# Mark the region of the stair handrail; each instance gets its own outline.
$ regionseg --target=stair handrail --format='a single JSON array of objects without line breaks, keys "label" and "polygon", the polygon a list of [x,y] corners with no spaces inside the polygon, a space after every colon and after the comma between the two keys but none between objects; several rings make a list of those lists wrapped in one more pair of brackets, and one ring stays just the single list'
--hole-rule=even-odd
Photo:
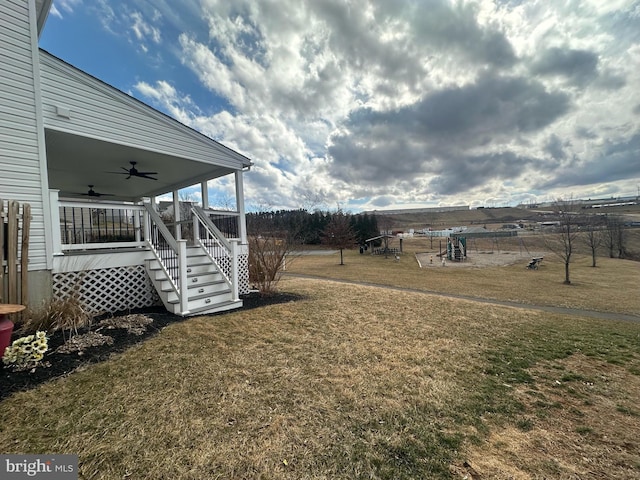
[{"label": "stair handrail", "polygon": [[160,250],[154,242],[150,230],[152,226],[145,222],[145,240],[153,253],[172,286],[178,294],[181,292],[180,283],[181,276],[180,273],[182,269],[181,266],[184,262],[181,258],[180,252],[181,250],[180,245],[163,222],[161,218],[152,205],[145,203],[144,205],[150,222],[156,227],[161,235],[178,259],[178,270],[173,272],[171,268],[166,264],[166,260],[162,255]]},{"label": "stair handrail", "polygon": [[194,240],[198,242],[203,248],[209,257],[214,263],[228,284],[233,287],[236,283],[232,279],[236,277],[233,266],[234,264],[233,260],[236,254],[232,244],[224,236],[211,220],[203,209],[197,205],[191,206],[195,221],[196,219],[204,228],[208,235],[208,237],[220,247],[222,252],[229,260],[228,266],[222,265],[215,254],[212,253],[208,244],[202,242],[197,226],[194,226]]},{"label": "stair handrail", "polygon": [[223,276],[231,287],[232,291],[232,297],[234,301],[239,301],[239,269],[238,260],[240,239],[227,240],[220,230],[216,226],[204,210],[199,205],[194,205],[192,209],[196,218],[201,221],[208,235],[221,246],[224,253],[229,261],[228,272],[220,263],[207,246],[203,244],[198,233],[200,229],[194,228],[194,240],[196,239],[204,249],[209,257],[216,265]]},{"label": "stair handrail", "polygon": [[232,248],[230,243],[222,233],[216,226],[207,214],[199,205],[193,205],[192,209],[194,212],[202,222],[206,228],[208,228],[215,237],[219,243],[220,243],[230,252]]}]

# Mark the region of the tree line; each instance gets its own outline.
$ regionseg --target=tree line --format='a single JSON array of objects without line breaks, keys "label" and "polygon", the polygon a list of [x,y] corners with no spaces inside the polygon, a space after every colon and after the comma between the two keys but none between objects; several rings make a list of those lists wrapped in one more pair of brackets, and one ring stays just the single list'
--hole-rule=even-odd
[{"label": "tree line", "polygon": [[565,284],[571,284],[570,275],[570,264],[579,237],[588,246],[592,259],[592,267],[597,267],[597,251],[603,246],[607,249],[609,257],[623,259],[631,257],[627,247],[627,233],[623,217],[616,215],[582,215],[578,213],[577,203],[571,199],[567,200],[559,199],[554,204],[554,212],[557,217],[559,225],[555,231],[558,235],[554,237],[546,237],[545,246],[563,260],[565,269]]},{"label": "tree line", "polygon": [[247,224],[247,231],[250,236],[267,236],[280,238],[290,244],[296,245],[318,245],[325,242],[324,237],[329,225],[344,217],[348,222],[354,238],[354,246],[358,244],[363,245],[367,239],[379,236],[379,230],[377,217],[366,213],[360,214],[350,214],[339,211],[318,211],[310,212],[304,209],[284,210],[246,213]]},{"label": "tree line", "polygon": [[246,215],[249,246],[249,280],[264,295],[274,294],[287,257],[299,245],[309,245],[324,244],[340,250],[341,265],[343,262],[342,249],[363,245],[367,239],[379,236],[379,231],[376,216],[366,214],[350,215],[339,210],[335,212],[323,211],[309,212],[303,209],[296,210],[283,210],[264,212],[253,212]]}]

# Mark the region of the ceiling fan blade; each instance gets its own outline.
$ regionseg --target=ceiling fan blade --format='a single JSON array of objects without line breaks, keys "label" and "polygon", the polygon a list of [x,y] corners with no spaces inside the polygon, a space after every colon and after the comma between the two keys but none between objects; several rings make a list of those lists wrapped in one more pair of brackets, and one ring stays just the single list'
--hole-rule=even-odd
[{"label": "ceiling fan blade", "polygon": [[136,177],[148,179],[153,180],[158,180],[149,175],[157,175],[159,172],[154,172],[148,171],[142,172],[136,169],[137,161],[130,161],[131,167],[129,168],[123,167],[119,167],[124,171],[120,172],[105,172],[110,173],[128,175],[125,179],[129,179],[132,177]]},{"label": "ceiling fan blade", "polygon": [[81,193],[80,195],[96,198],[104,196],[114,196],[113,194],[101,193],[97,192],[93,189],[94,185],[87,185],[89,186],[89,190],[85,193]]},{"label": "ceiling fan blade", "polygon": [[[149,179],[152,180],[156,180],[157,182],[157,178],[152,177],[145,173],[139,173],[139,174],[135,176],[137,176],[141,178]],[[150,172],[148,173],[155,174],[151,172]]]}]

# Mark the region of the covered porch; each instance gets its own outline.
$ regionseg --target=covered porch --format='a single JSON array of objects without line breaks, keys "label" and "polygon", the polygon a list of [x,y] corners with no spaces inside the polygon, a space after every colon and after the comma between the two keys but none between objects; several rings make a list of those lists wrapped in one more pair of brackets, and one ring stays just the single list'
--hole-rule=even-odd
[{"label": "covered porch", "polygon": [[[91,313],[113,312],[162,303],[169,311],[181,315],[213,312],[241,306],[240,295],[248,292],[248,256],[245,215],[243,174],[252,165],[249,159],[118,90],[40,50],[42,82],[42,106],[46,151],[46,184],[49,194],[45,225],[54,298],[78,297]],[[226,193],[233,192],[235,202],[218,211],[209,205],[209,187],[212,180],[223,181]],[[161,213],[155,200],[159,197],[172,200],[170,209]],[[181,201],[181,191],[190,187],[189,201]]]}]

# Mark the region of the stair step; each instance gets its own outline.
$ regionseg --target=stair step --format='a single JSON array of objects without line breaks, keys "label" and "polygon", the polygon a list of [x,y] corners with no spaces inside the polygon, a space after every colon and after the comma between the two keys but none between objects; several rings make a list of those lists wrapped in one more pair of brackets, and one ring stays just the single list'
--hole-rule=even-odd
[{"label": "stair step", "polygon": [[[230,288],[226,282],[221,280],[222,281],[212,282],[205,285],[199,285],[191,287],[187,293],[189,299],[210,295],[214,295],[230,291]],[[171,302],[175,302],[179,300],[179,295],[171,288],[162,291],[161,294],[166,301]]]},{"label": "stair step", "polygon": [[[221,304],[232,301],[232,295],[231,291],[227,291],[218,295],[209,295],[191,300],[191,298],[188,303],[188,308],[189,312],[199,310],[215,308]],[[168,305],[172,307],[173,314],[180,311],[180,302],[176,300],[173,302],[168,302]]]},{"label": "stair step", "polygon": [[147,272],[168,311],[180,315],[187,315],[211,313],[242,307],[242,301],[232,299],[233,293],[231,288],[224,276],[203,249],[198,246],[187,247],[187,311],[182,313],[181,308],[180,296],[166,275],[160,263],[154,259],[146,260],[145,264]]},{"label": "stair step", "polygon": [[241,299],[237,301],[233,301],[223,302],[215,306],[210,308],[206,308],[191,310],[189,311],[189,315],[203,315],[208,314],[240,308],[244,305]]}]

